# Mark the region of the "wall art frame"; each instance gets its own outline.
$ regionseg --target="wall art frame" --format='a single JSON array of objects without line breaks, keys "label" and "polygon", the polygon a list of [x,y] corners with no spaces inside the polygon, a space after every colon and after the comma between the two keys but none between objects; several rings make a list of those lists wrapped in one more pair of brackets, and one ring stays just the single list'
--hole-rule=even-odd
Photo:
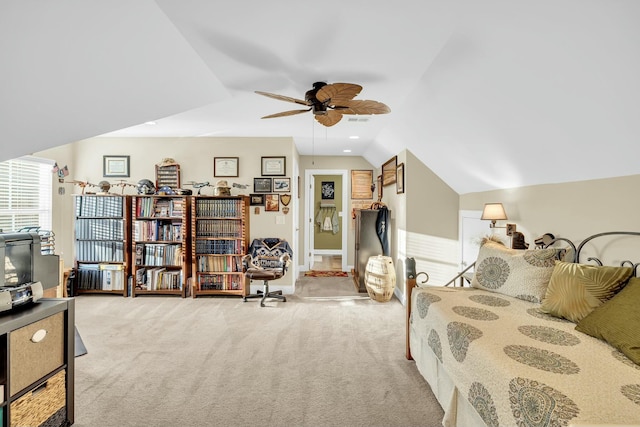
[{"label": "wall art frame", "polygon": [[373,183],[374,185],[373,176],[373,170],[351,170],[351,199],[373,199]]},{"label": "wall art frame", "polygon": [[103,177],[130,177],[130,155],[103,155]]},{"label": "wall art frame", "polygon": [[271,193],[272,191],[272,179],[270,178],[254,178],[254,193]]},{"label": "wall art frame", "polygon": [[382,167],[383,186],[389,185],[395,183],[396,181],[397,156],[393,156],[393,157],[383,164]]},{"label": "wall art frame", "polygon": [[214,157],[214,177],[239,177],[239,157]]},{"label": "wall art frame", "polygon": [[397,194],[401,194],[405,192],[404,171],[404,163],[401,163],[397,165],[396,170],[396,192]]},{"label": "wall art frame", "polygon": [[261,176],[286,176],[286,156],[262,156],[261,159]]},{"label": "wall art frame", "polygon": [[280,200],[279,202],[280,197],[279,194],[266,194],[265,197],[265,211],[276,212],[280,211]]},{"label": "wall art frame", "polygon": [[273,191],[276,192],[283,192],[285,193],[290,192],[291,184],[290,178],[274,178],[272,179],[273,185]]},{"label": "wall art frame", "polygon": [[264,194],[250,194],[250,206],[264,206],[265,203]]}]

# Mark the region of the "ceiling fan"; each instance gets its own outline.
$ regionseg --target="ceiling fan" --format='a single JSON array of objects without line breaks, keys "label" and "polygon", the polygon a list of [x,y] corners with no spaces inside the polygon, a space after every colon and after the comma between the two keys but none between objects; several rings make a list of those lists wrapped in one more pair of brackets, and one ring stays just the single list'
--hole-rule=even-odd
[{"label": "ceiling fan", "polygon": [[322,82],[315,82],[312,89],[306,92],[304,100],[294,98],[286,96],[259,91],[254,91],[258,94],[285,101],[307,106],[307,109],[285,111],[261,117],[264,119],[294,115],[312,111],[316,121],[327,127],[333,126],[342,119],[343,114],[359,115],[385,114],[390,112],[390,108],[381,102],[369,100],[354,100],[353,98],[359,94],[362,89],[360,85],[348,83],[337,83],[329,84]]}]

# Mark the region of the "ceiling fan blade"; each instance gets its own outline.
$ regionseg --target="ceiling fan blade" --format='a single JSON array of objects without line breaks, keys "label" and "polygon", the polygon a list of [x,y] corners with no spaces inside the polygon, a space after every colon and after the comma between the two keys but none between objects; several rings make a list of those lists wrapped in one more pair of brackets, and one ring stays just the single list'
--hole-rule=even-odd
[{"label": "ceiling fan blade", "polygon": [[351,100],[361,92],[362,86],[356,84],[346,83],[333,83],[322,87],[316,94],[316,98],[321,102],[330,101],[329,105],[342,105]]},{"label": "ceiling fan blade", "polygon": [[385,104],[377,101],[369,100],[353,100],[337,107],[342,114],[368,115],[381,114],[386,114],[391,112],[390,108]]},{"label": "ceiling fan blade", "polygon": [[342,113],[338,111],[334,110],[329,110],[324,114],[318,114],[314,115],[316,121],[325,126],[328,127],[332,126],[339,122],[342,118]]},{"label": "ceiling fan blade", "polygon": [[291,110],[273,114],[262,117],[262,119],[272,118],[288,116],[304,113],[312,110],[310,109],[306,109],[304,110]]},{"label": "ceiling fan blade", "polygon": [[271,93],[259,91],[255,91],[255,93],[268,97],[284,101],[289,102],[295,103],[307,106],[310,105],[307,101],[302,100],[286,96]]}]

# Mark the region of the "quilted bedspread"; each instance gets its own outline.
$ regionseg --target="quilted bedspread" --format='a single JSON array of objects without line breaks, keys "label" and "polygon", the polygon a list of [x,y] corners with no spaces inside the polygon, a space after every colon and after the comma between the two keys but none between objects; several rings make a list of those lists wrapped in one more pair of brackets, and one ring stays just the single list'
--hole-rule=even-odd
[{"label": "quilted bedspread", "polygon": [[640,368],[607,343],[574,330],[574,323],[537,312],[538,304],[474,288],[450,288],[427,286],[414,289],[412,295],[411,333],[421,335],[451,378],[459,392],[476,410],[487,426],[564,426],[572,424],[607,424],[640,425]]}]

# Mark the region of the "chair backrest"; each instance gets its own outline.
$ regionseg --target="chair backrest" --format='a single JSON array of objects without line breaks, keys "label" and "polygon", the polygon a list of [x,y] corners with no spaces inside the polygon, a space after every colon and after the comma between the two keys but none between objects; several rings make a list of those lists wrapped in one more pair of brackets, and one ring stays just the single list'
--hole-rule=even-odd
[{"label": "chair backrest", "polygon": [[293,254],[292,249],[286,240],[278,238],[263,238],[253,240],[249,248],[250,262],[254,268],[269,269],[281,269],[286,271]]}]

